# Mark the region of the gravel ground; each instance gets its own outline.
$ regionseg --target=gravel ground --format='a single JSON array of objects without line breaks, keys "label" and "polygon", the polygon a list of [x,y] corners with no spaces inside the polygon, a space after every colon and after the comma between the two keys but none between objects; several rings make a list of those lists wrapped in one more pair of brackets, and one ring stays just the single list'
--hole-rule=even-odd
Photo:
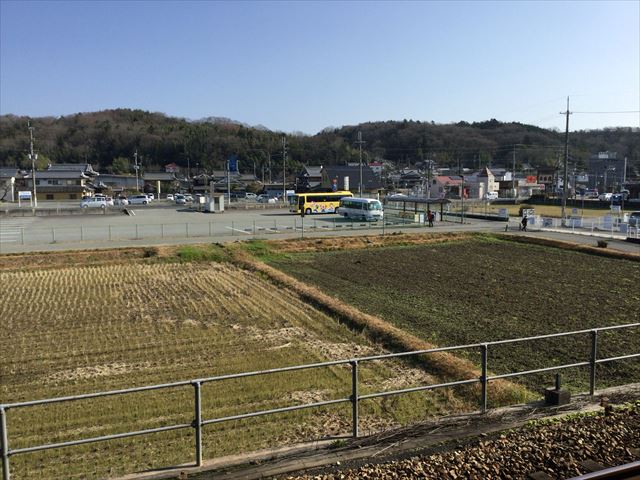
[{"label": "gravel ground", "polygon": [[614,466],[640,460],[640,401],[614,410],[608,406],[602,411],[595,414],[575,416],[555,421],[542,421],[490,437],[482,437],[460,448],[437,454],[415,456],[407,459],[378,464],[368,464],[358,468],[315,475],[307,475],[287,478],[299,480],[403,479],[422,478],[447,479],[511,479],[526,478],[534,472],[542,472],[553,478],[568,478],[590,472],[581,462],[594,461],[604,466]]}]

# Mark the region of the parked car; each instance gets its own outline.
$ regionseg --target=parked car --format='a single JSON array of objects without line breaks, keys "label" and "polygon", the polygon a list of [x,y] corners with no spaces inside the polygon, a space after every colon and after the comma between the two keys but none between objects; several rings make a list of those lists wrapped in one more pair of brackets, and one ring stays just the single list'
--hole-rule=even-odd
[{"label": "parked car", "polygon": [[134,195],[129,197],[129,204],[133,205],[134,204],[141,204],[145,205],[149,203],[150,203],[150,201],[147,195]]},{"label": "parked car", "polygon": [[167,194],[166,199],[166,200],[173,201],[174,201],[174,195],[172,194]]},{"label": "parked car", "polygon": [[254,202],[257,198],[257,196],[256,194],[251,192],[247,192],[246,195],[246,199],[249,200],[254,200]]},{"label": "parked car", "polygon": [[127,198],[125,197],[116,197],[114,200],[114,204],[117,205],[123,205],[125,206],[129,204],[129,202]]},{"label": "parked car", "polygon": [[150,202],[151,201],[155,200],[155,194],[153,193],[150,193],[146,194]]},{"label": "parked car", "polygon": [[635,211],[630,213],[628,223],[629,227],[638,228],[640,228],[640,211]]},{"label": "parked car", "polygon": [[186,200],[184,195],[180,194],[176,194],[175,197],[175,203],[178,205],[182,205],[186,204]]},{"label": "parked car", "polygon": [[598,190],[596,189],[592,189],[594,190],[587,189],[584,193],[584,198],[598,199]]},{"label": "parked car", "polygon": [[85,208],[100,208],[104,209],[108,206],[107,197],[90,197],[83,199],[80,203],[80,207],[84,209]]},{"label": "parked car", "polygon": [[193,196],[190,194],[184,194],[184,199],[185,197],[186,202],[193,202],[194,200]]},{"label": "parked car", "polygon": [[610,201],[612,196],[612,193],[603,193],[599,195],[598,198],[601,201]]},{"label": "parked car", "polygon": [[265,203],[274,204],[276,203],[276,199],[266,194],[262,194],[256,197],[258,198],[256,199],[258,203]]}]

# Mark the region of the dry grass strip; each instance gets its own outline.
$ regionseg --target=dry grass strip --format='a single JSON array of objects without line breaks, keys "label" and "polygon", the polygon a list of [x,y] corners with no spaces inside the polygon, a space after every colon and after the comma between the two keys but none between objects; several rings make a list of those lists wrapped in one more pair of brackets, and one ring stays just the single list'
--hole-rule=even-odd
[{"label": "dry grass strip", "polygon": [[495,234],[495,237],[504,240],[528,244],[532,244],[555,248],[580,252],[603,257],[628,260],[636,262],[640,262],[640,254],[602,248],[553,239],[519,235]]},{"label": "dry grass strip", "polygon": [[452,232],[448,233],[430,234],[403,233],[397,234],[347,237],[336,237],[278,240],[264,241],[273,253],[296,253],[323,252],[341,250],[351,250],[367,248],[401,246],[421,245],[463,240],[473,238],[479,234],[472,232],[465,232],[459,233]]},{"label": "dry grass strip", "polygon": [[[404,331],[375,316],[364,313],[357,309],[321,292],[270,266],[256,259],[243,249],[234,245],[230,247],[234,263],[248,270],[259,272],[276,284],[285,287],[296,294],[303,300],[337,318],[352,328],[364,332],[373,340],[393,352],[405,352],[432,349],[436,346]],[[417,363],[426,368],[444,381],[454,381],[481,377],[481,372],[469,361],[445,352],[432,353],[426,358],[413,357]],[[528,396],[526,389],[509,382],[499,380],[491,382],[490,395],[493,404],[511,404],[524,401]],[[473,396],[478,396],[479,384],[465,389]]]}]

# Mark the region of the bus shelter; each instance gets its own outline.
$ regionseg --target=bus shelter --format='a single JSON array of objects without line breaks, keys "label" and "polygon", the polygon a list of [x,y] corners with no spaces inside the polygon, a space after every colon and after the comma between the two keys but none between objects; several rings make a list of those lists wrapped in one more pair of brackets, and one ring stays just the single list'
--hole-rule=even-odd
[{"label": "bus shelter", "polygon": [[384,203],[385,217],[389,213],[404,218],[409,218],[413,217],[414,221],[424,223],[427,218],[427,211],[429,210],[435,213],[439,210],[440,214],[440,220],[444,219],[444,205],[452,203],[447,199],[439,199],[420,197],[414,197],[402,195],[391,195],[384,198]]}]

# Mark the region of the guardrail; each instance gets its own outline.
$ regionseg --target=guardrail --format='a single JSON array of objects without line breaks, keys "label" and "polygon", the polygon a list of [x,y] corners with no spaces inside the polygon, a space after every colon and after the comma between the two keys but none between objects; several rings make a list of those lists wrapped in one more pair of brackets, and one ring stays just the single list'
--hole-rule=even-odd
[{"label": "guardrail", "polygon": [[[545,335],[423,350],[371,356],[242,373],[217,376],[157,385],[14,403],[0,404],[0,438],[2,442],[2,457],[3,479],[10,480],[10,467],[9,460],[11,456],[46,450],[182,429],[193,428],[194,434],[195,466],[202,466],[202,428],[207,425],[229,421],[345,403],[350,403],[352,411],[352,437],[358,437],[359,409],[359,401],[462,385],[481,384],[480,411],[486,413],[490,381],[585,366],[589,366],[589,394],[594,395],[596,388],[596,368],[598,364],[640,357],[640,353],[636,353],[606,358],[597,358],[599,332],[640,327],[640,322],[622,325]],[[11,450],[9,443],[9,432],[7,422],[7,411],[41,405],[68,402],[101,397],[123,395],[138,392],[175,388],[190,385],[194,387],[194,418],[192,422],[64,442],[39,445]],[[338,365],[351,365],[351,395],[348,397],[271,409],[217,418],[202,419],[201,396],[201,388],[204,383],[310,369],[324,368]],[[371,361],[469,349],[479,349],[481,356],[481,373],[480,377],[437,384],[360,395],[358,388],[358,365]],[[488,353],[491,346],[528,342],[544,339],[581,335],[587,334],[591,337],[590,357],[580,362],[496,375],[489,375]]]}]

